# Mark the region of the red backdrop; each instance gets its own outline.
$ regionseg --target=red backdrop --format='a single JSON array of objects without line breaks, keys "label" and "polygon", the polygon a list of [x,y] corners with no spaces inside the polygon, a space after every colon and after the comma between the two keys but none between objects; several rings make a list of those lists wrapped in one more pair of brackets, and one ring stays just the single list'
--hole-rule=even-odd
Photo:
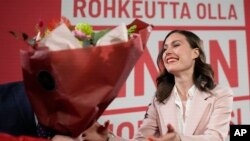
[{"label": "red backdrop", "polygon": [[23,49],[27,49],[26,44],[22,41],[16,40],[13,36],[7,32],[10,30],[21,32],[25,32],[31,35],[34,35],[35,31],[34,25],[41,19],[45,21],[45,22],[61,15],[61,0],[1,0],[0,9],[0,22],[1,20],[0,27],[0,84],[13,81],[22,80],[22,74],[20,65],[19,50],[23,48]]}]

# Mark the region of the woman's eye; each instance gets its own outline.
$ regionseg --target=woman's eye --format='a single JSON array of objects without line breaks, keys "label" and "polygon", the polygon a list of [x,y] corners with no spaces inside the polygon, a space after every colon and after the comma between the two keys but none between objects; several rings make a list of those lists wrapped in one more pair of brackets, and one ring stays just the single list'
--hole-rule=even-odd
[{"label": "woman's eye", "polygon": [[172,46],[177,47],[181,44],[175,44]]}]

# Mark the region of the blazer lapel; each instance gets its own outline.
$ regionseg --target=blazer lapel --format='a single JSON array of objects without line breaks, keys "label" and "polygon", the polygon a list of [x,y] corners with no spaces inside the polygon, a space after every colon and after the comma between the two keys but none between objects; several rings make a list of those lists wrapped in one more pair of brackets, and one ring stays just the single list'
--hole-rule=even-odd
[{"label": "blazer lapel", "polygon": [[175,101],[175,97],[174,94],[171,94],[169,98],[165,102],[164,100],[164,104],[160,104],[158,105],[159,115],[161,127],[160,128],[162,132],[162,134],[165,134],[167,131],[167,124],[171,124],[177,132],[179,130],[177,118],[175,117],[177,117]]},{"label": "blazer lapel", "polygon": [[208,107],[211,102],[211,98],[212,99],[210,94],[203,92],[202,92],[197,89],[197,90],[194,97],[193,98],[192,104],[190,108],[189,117],[187,117],[186,122],[186,127],[185,134],[188,135],[192,135],[195,131],[197,127],[201,121],[202,116],[206,111],[207,105]]}]

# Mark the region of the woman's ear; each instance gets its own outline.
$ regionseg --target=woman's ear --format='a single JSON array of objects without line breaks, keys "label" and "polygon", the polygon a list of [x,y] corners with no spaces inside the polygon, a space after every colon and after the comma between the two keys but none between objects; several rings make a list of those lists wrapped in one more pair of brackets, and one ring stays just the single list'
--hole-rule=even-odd
[{"label": "woman's ear", "polygon": [[194,48],[193,51],[193,59],[195,59],[199,57],[200,53],[199,48]]}]

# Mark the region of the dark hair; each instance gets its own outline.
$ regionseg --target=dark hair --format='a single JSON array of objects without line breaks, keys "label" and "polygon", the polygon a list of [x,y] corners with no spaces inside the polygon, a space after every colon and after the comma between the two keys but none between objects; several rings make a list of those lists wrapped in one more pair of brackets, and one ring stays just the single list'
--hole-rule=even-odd
[{"label": "dark hair", "polygon": [[[178,33],[184,35],[189,44],[190,44],[191,48],[198,48],[200,53],[199,52],[199,56],[195,59],[195,63],[193,76],[193,80],[195,85],[199,90],[208,92],[216,86],[215,82],[214,81],[214,73],[211,66],[210,65],[206,63],[206,58],[204,52],[202,48],[202,40],[195,34],[189,31],[183,30],[173,30],[166,36],[163,42],[163,46],[166,40],[170,35],[174,33]],[[169,97],[173,88],[175,84],[175,82],[174,75],[168,72],[164,66],[162,56],[165,51],[164,47],[162,47],[162,48],[158,55],[157,59],[157,63],[160,73],[156,80],[157,84],[157,86],[156,97],[159,102],[162,102]]]}]

